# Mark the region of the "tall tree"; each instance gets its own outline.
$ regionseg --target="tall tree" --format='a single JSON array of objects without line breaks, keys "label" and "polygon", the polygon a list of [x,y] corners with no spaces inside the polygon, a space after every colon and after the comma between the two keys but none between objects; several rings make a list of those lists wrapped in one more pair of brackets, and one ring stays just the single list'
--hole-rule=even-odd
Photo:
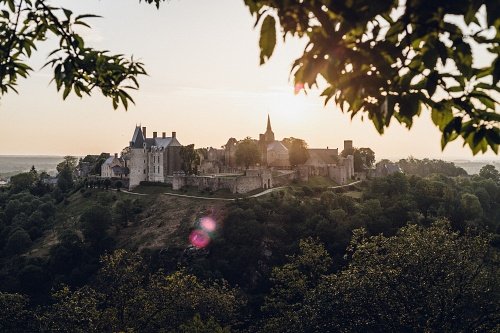
[{"label": "tall tree", "polygon": [[500,174],[498,170],[496,169],[494,165],[486,165],[482,167],[479,172],[479,176],[480,176],[487,179],[491,179],[497,182],[500,182]]},{"label": "tall tree", "polygon": [[73,181],[73,172],[74,168],[71,168],[70,164],[62,162],[63,163],[62,168],[59,173],[58,176],[57,180],[57,184],[59,188],[62,192],[66,192],[70,190],[73,186],[74,182]]},{"label": "tall tree", "polygon": [[182,160],[181,169],[187,174],[196,174],[198,170],[198,167],[200,163],[200,157],[196,150],[194,148],[194,144],[189,144],[191,145],[182,146],[180,150],[180,156]]},{"label": "tall tree", "polygon": [[341,152],[341,156],[346,157],[349,155],[353,155],[354,161],[354,168],[356,172],[361,172],[366,168],[370,168],[373,166],[375,159],[375,154],[371,148],[353,148],[351,149],[344,150]]},{"label": "tall tree", "polygon": [[32,187],[36,180],[36,175],[31,172],[24,172],[26,173],[21,173],[11,177],[10,181],[11,183],[11,191],[14,193],[20,192],[25,190],[29,190]]},{"label": "tall tree", "polygon": [[254,165],[260,161],[260,151],[257,143],[251,137],[246,137],[246,138],[238,142],[235,153],[236,159],[236,164],[244,166],[248,169],[250,165]]},{"label": "tall tree", "polygon": [[292,166],[296,166],[305,163],[309,157],[307,149],[308,145],[303,139],[294,138],[295,137],[283,138],[283,144],[288,148],[289,152],[289,161]]},{"label": "tall tree", "polygon": [[67,166],[70,170],[72,172],[74,171],[78,163],[78,158],[77,158],[73,156],[64,156],[63,161],[57,164],[56,168],[58,172],[60,172],[64,169],[63,168]]}]

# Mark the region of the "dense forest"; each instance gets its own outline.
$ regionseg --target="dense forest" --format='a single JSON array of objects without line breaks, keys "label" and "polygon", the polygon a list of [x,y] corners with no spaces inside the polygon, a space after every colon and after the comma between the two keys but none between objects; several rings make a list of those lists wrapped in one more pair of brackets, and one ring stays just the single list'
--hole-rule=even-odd
[{"label": "dense forest", "polygon": [[[69,171],[62,169],[57,186],[47,185],[35,169],[12,178],[11,187],[0,189],[0,308],[0,332],[432,332],[493,332],[500,329],[498,250],[500,246],[500,176],[497,169],[487,166],[476,176],[467,176],[445,164],[433,164],[431,174],[428,164],[408,160],[406,173],[363,181],[354,191],[334,192],[325,187],[295,185],[259,198],[237,200],[224,207],[224,217],[218,222],[214,211],[202,211],[198,219],[185,222],[178,232],[183,242],[176,246],[153,249],[119,245],[118,236],[133,224],[141,224],[144,217],[156,218],[145,199],[109,189],[109,184],[73,180]],[[199,229],[210,241],[198,248],[189,244],[188,237]],[[89,204],[83,207],[74,206],[76,196]],[[207,226],[203,218],[213,218],[217,224]]]}]

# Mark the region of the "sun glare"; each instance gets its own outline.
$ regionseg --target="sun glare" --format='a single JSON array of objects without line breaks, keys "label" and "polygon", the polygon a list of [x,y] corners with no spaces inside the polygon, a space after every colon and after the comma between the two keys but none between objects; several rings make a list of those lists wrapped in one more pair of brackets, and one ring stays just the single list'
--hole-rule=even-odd
[{"label": "sun glare", "polygon": [[300,123],[307,117],[312,109],[316,107],[318,104],[312,96],[306,96],[304,92],[301,92],[295,95],[293,88],[287,87],[284,89],[280,89],[271,94],[269,104],[270,110],[275,118],[285,120],[292,124]]}]

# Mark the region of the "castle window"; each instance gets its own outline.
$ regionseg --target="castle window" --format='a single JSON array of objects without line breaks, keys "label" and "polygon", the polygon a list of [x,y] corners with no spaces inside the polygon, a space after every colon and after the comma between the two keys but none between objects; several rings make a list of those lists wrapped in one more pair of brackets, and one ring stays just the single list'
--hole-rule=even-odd
[{"label": "castle window", "polygon": [[160,173],[160,166],[158,166],[158,173]]},{"label": "castle window", "polygon": [[145,168],[144,170],[143,168],[143,174],[147,173],[146,172]]}]

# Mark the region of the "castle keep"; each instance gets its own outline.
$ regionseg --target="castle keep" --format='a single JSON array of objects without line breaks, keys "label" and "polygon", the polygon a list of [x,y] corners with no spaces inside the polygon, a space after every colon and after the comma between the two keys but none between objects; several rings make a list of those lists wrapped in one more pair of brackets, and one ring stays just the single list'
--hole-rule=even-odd
[{"label": "castle keep", "polygon": [[182,146],[176,137],[176,132],[172,132],[172,137],[167,137],[164,131],[161,137],[157,137],[157,132],[153,132],[153,137],[149,138],[147,136],[146,127],[140,127],[136,126],[132,139],[129,145],[128,163],[129,171],[129,187],[132,188],[140,184],[141,181],[162,182],[167,182],[167,176],[172,176],[173,173],[181,170],[181,165],[180,150]]}]

